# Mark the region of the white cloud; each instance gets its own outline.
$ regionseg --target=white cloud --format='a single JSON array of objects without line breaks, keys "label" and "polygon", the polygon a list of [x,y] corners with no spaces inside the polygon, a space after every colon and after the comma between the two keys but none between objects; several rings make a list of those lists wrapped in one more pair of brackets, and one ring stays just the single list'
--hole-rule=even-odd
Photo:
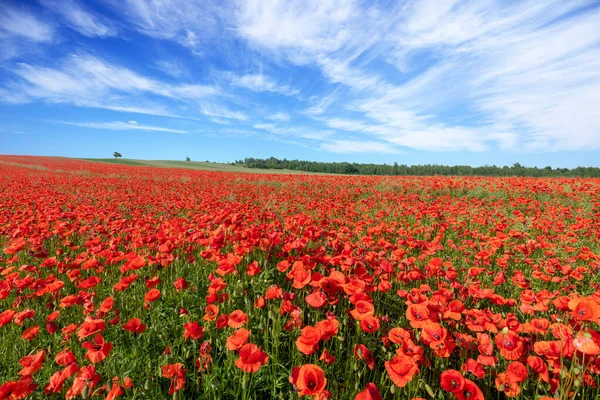
[{"label": "white cloud", "polygon": [[210,121],[217,124],[222,125],[231,125],[231,121],[225,119],[217,118],[210,118]]},{"label": "white cloud", "polygon": [[315,54],[336,51],[346,42],[350,33],[346,28],[346,24],[351,18],[356,17],[359,11],[351,0],[331,1],[309,0],[311,1],[297,0],[282,1],[272,0],[251,0],[241,4],[237,11],[237,20],[238,34],[253,44],[273,53],[284,55],[294,62],[299,63],[304,63],[312,59]]},{"label": "white cloud", "polygon": [[311,100],[313,105],[303,111],[305,115],[306,114],[310,116],[318,116],[324,113],[329,107],[331,105],[336,101],[336,95],[339,90],[339,86],[331,93],[326,96],[314,96]]},{"label": "white cloud", "polygon": [[159,70],[175,78],[180,78],[189,74],[187,71],[180,63],[166,60],[159,60],[155,62],[155,67]]},{"label": "white cloud", "polygon": [[260,73],[258,74],[250,74],[239,76],[231,75],[231,83],[235,86],[243,87],[256,92],[274,92],[289,96],[294,95],[299,93],[299,90],[293,89],[286,85],[279,85],[276,81]]},{"label": "white cloud", "polygon": [[117,34],[117,30],[107,18],[92,12],[73,0],[42,0],[42,4],[53,12],[61,16],[67,26],[83,35],[90,37],[103,37],[114,36]]},{"label": "white cloud", "polygon": [[231,119],[238,120],[242,121],[248,119],[247,115],[239,111],[231,110],[224,106],[206,102],[201,104],[201,113],[207,116],[214,117]]},{"label": "white cloud", "polygon": [[266,118],[270,120],[281,122],[285,122],[289,121],[291,117],[290,116],[288,113],[283,112],[279,112],[268,116]]},{"label": "white cloud", "polygon": [[124,131],[131,130],[150,131],[154,131],[174,133],[180,133],[184,134],[189,132],[184,130],[174,129],[155,126],[141,125],[134,121],[122,122],[123,121],[103,122],[82,122],[60,121],[51,121],[67,125],[86,128],[107,130]]},{"label": "white cloud", "polygon": [[343,130],[348,131],[362,131],[369,127],[369,126],[359,121],[342,119],[340,118],[333,118],[329,119],[325,119],[324,122],[331,128]]},{"label": "white cloud", "polygon": [[335,132],[331,130],[314,129],[314,128],[302,126],[295,126],[291,127],[287,126],[280,126],[275,124],[265,123],[254,124],[254,129],[264,131],[281,137],[292,138],[302,138],[320,141],[327,140],[335,134]]},{"label": "white cloud", "polygon": [[[63,103],[79,106],[104,108],[118,111],[171,116],[177,116],[177,113],[169,110],[160,103],[160,98],[185,102],[192,104],[220,94],[219,89],[212,86],[193,84],[169,84],[142,76],[130,70],[89,55],[72,55],[56,68],[41,67],[20,63],[12,72],[22,79],[8,82],[5,89],[0,89],[0,99],[6,102],[24,102],[36,100],[42,100],[53,103]],[[14,93],[21,94],[15,97]]]},{"label": "white cloud", "polygon": [[6,40],[12,36],[20,37],[35,42],[52,42],[55,28],[50,23],[41,20],[24,8],[18,8],[0,4],[0,40]]},{"label": "white cloud", "polygon": [[369,141],[347,140],[334,140],[334,141],[322,143],[320,146],[321,149],[329,152],[340,153],[385,153],[396,154],[401,152],[388,143],[382,142]]},{"label": "white cloud", "polygon": [[203,55],[207,47],[205,43],[208,39],[218,35],[223,31],[223,17],[228,11],[227,5],[220,1],[203,0],[199,1],[153,0],[107,0],[115,10],[124,16],[130,22],[131,27],[149,36],[156,38],[173,40],[188,48],[195,54]]}]

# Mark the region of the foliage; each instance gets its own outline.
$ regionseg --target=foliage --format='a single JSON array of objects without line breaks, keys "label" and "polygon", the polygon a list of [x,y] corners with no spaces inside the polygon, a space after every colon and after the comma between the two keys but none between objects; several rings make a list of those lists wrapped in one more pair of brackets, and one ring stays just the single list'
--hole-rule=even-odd
[{"label": "foliage", "polygon": [[113,153],[113,155],[115,158],[119,158],[122,157],[121,153],[120,153],[116,151]]},{"label": "foliage", "polygon": [[298,170],[309,172],[345,174],[402,176],[430,176],[434,175],[451,176],[512,176],[535,177],[600,177],[600,168],[590,167],[578,167],[573,169],[563,168],[553,168],[549,166],[544,168],[530,167],[524,167],[517,163],[511,166],[498,167],[493,165],[489,166],[473,167],[469,166],[419,165],[406,166],[396,163],[392,165],[384,164],[368,164],[341,162],[323,162],[280,159],[272,157],[267,159],[247,158],[235,162],[239,164],[243,164],[249,168]]}]

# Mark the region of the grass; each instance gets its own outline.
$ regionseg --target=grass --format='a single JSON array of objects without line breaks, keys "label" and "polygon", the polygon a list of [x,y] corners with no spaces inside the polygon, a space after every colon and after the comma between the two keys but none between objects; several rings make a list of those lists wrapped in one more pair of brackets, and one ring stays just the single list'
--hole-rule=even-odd
[{"label": "grass", "polygon": [[[316,175],[317,173],[283,169],[282,170],[270,169],[260,169],[248,168],[244,166],[234,165],[224,163],[189,161],[163,160],[147,160],[127,159],[121,158],[117,159],[113,158],[81,158],[81,160],[105,163],[138,166],[149,166],[163,168],[173,168],[199,170],[226,172],[241,172],[250,173],[273,174],[307,174]],[[321,176],[326,174],[317,174]]]}]

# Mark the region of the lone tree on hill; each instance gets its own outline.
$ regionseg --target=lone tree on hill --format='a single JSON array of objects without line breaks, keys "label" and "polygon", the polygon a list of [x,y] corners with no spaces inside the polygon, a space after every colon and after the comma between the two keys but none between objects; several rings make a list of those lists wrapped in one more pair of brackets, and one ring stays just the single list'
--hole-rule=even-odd
[{"label": "lone tree on hill", "polygon": [[191,161],[190,157],[186,157],[186,161],[189,161],[187,162]]},{"label": "lone tree on hill", "polygon": [[121,153],[120,153],[116,151],[113,153],[113,156],[116,158],[122,157]]}]

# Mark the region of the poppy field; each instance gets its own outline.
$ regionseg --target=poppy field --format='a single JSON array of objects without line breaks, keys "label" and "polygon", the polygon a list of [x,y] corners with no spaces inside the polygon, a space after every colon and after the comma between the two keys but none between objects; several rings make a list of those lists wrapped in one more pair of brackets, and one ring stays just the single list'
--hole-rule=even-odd
[{"label": "poppy field", "polygon": [[600,180],[565,178],[387,177],[247,174],[106,164],[58,158],[0,156],[0,399],[305,399],[593,399],[600,395]]}]

